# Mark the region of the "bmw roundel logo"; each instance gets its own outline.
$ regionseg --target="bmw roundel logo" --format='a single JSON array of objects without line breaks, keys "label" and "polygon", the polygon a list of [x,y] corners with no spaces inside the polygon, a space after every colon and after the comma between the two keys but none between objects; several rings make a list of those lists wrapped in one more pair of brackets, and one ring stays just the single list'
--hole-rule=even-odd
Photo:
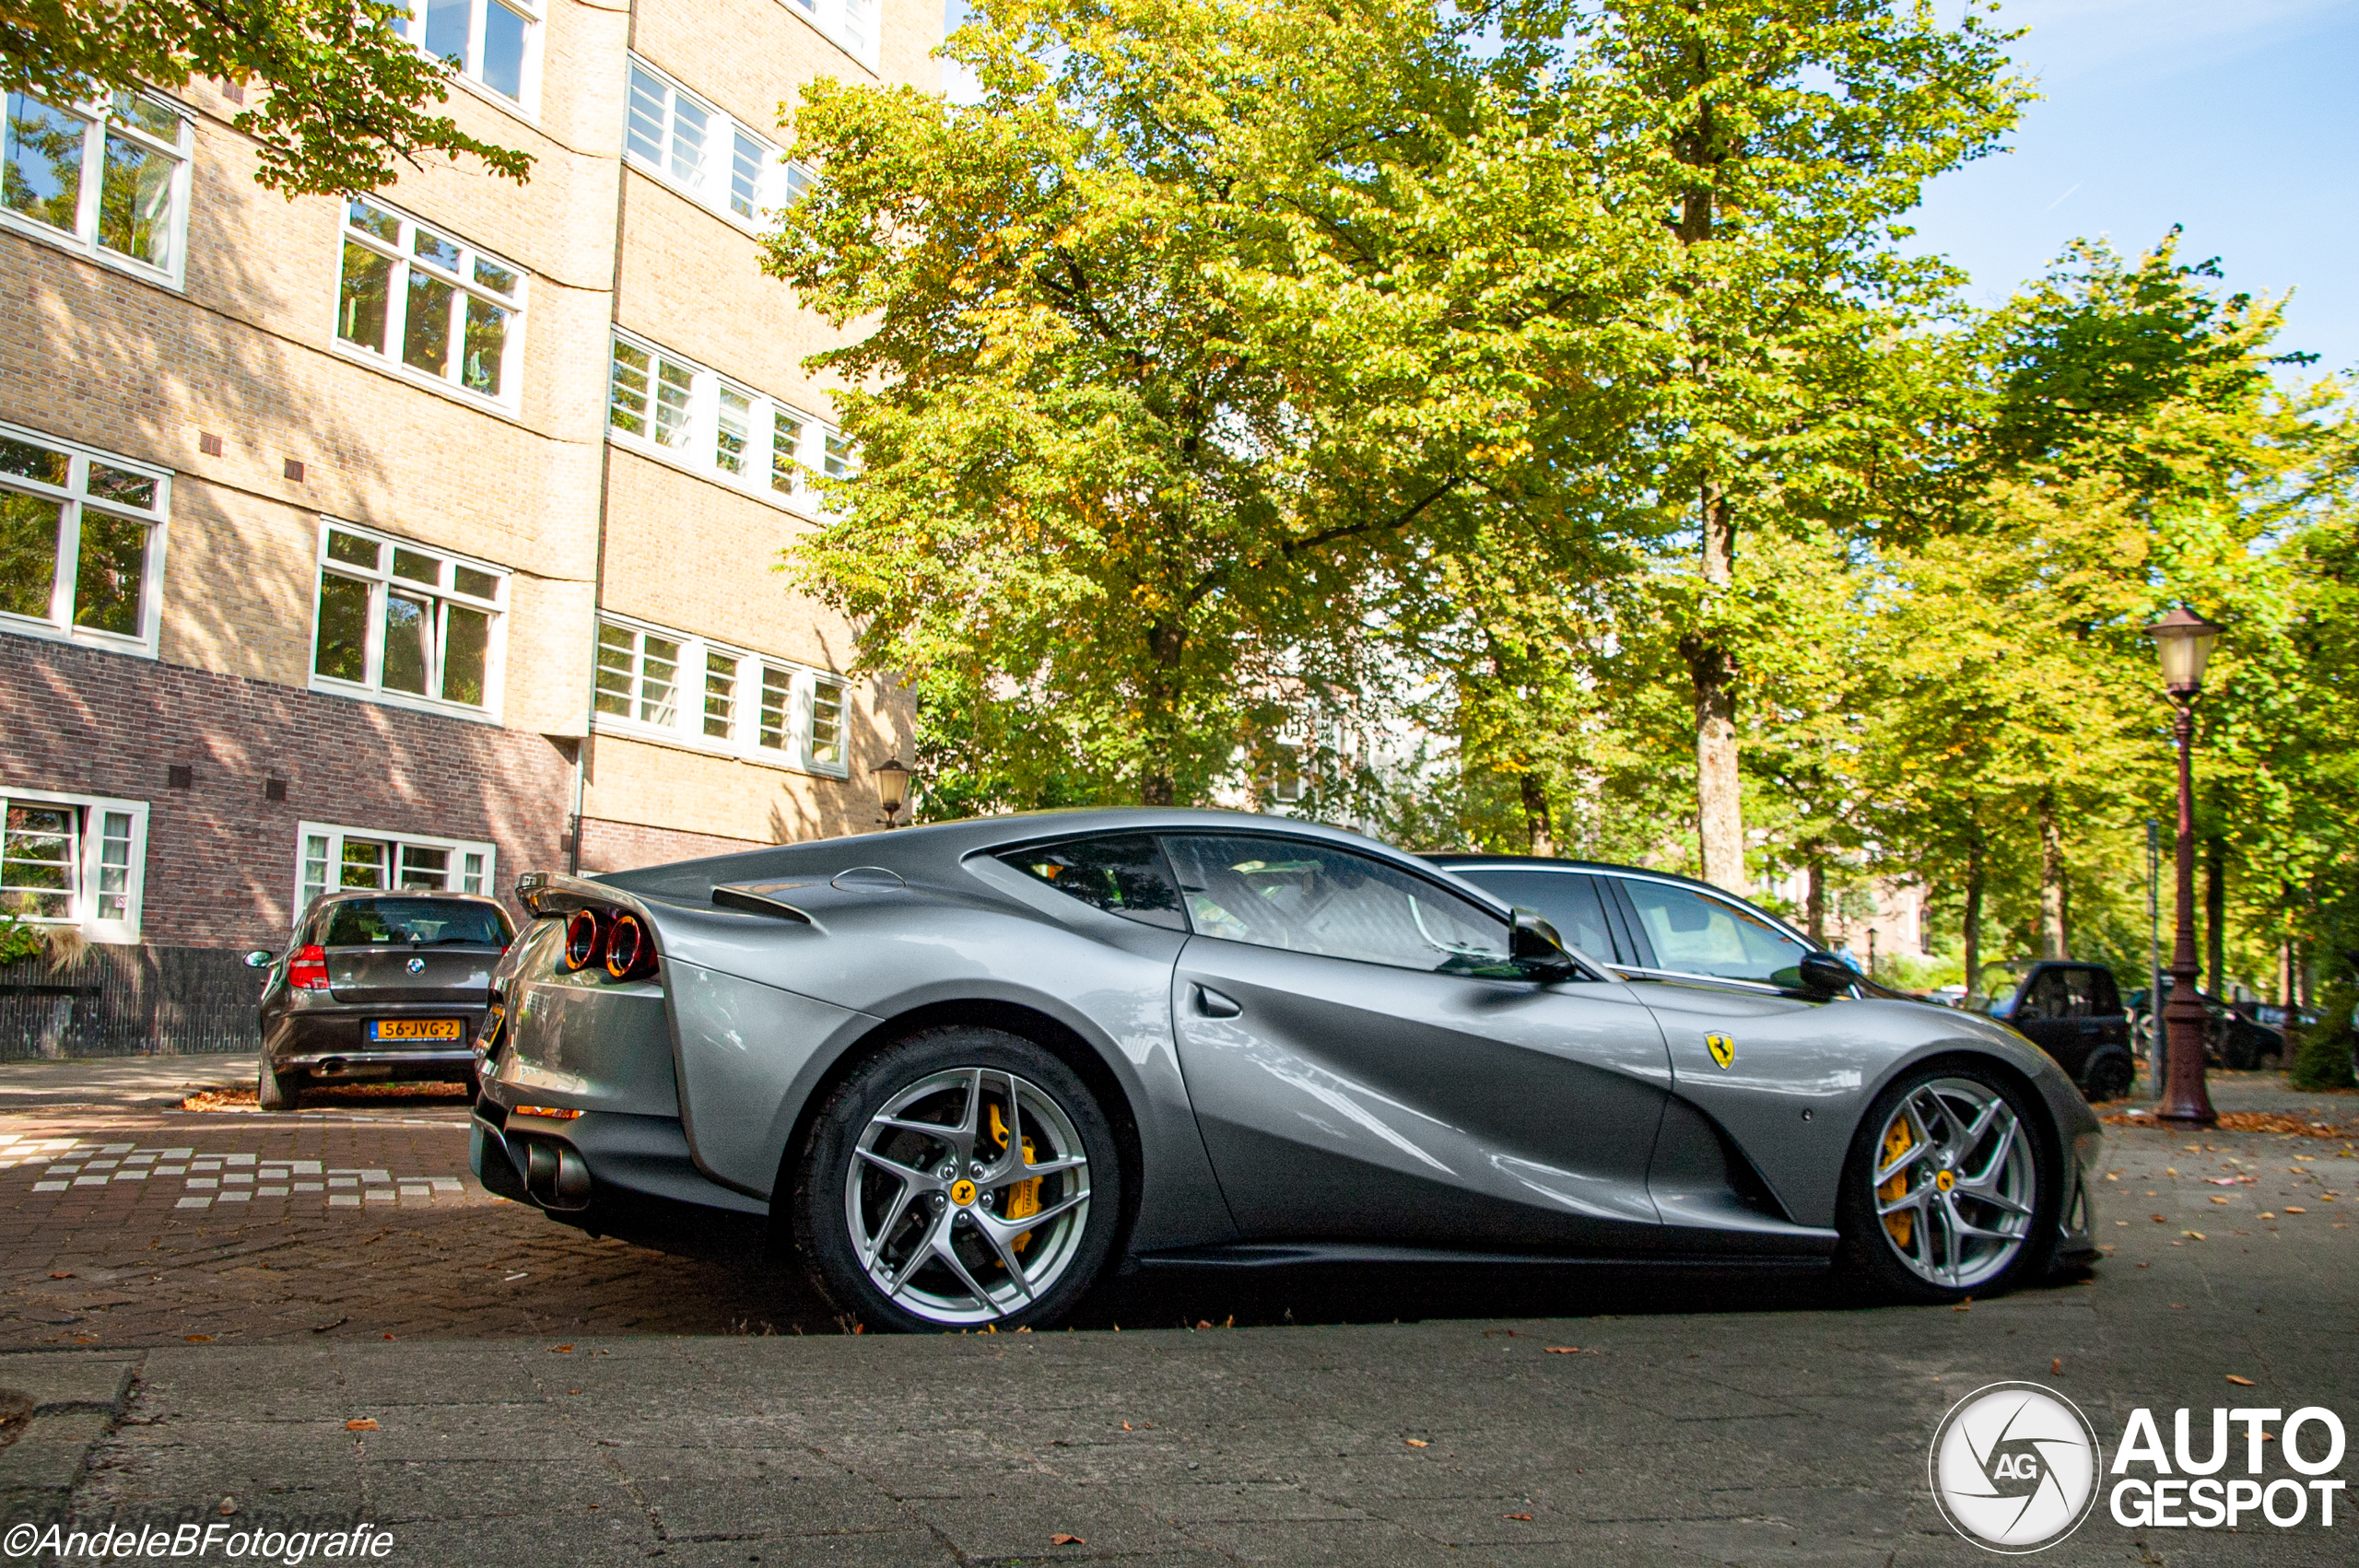
[{"label": "bmw roundel logo", "polygon": [[1935,1433],[1929,1462],[1933,1496],[1945,1520],[1970,1541],[1994,1552],[2017,1554],[2039,1551],[2074,1532],[2092,1511],[2099,1487],[2101,1456],[2093,1425],[2070,1400],[2039,1384],[2004,1381],[1977,1389],[1952,1408]]},{"label": "bmw roundel logo", "polygon": [[406,965],[408,972],[414,975],[422,973],[426,965],[422,957],[413,956],[407,960]]}]

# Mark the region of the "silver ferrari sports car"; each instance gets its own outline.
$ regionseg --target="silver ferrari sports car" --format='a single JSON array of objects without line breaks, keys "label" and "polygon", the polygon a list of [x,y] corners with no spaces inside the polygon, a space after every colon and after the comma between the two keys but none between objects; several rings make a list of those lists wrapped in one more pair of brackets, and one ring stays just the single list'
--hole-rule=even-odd
[{"label": "silver ferrari sports car", "polygon": [[495,972],[472,1157],[486,1186],[584,1228],[641,1235],[686,1204],[766,1220],[790,1239],[828,1300],[869,1326],[917,1330],[1053,1323],[1115,1270],[1134,1264],[1750,1258],[1832,1260],[1873,1296],[1932,1302],[1989,1293],[2094,1255],[2088,1179],[2101,1128],[2054,1062],[2001,1023],[1874,993],[1820,953],[1762,981],[1627,974],[1446,871],[1355,834],[1286,819],[1206,811],[1133,809],[1003,816],[797,845],[588,879],[531,872],[517,886],[534,920]]}]

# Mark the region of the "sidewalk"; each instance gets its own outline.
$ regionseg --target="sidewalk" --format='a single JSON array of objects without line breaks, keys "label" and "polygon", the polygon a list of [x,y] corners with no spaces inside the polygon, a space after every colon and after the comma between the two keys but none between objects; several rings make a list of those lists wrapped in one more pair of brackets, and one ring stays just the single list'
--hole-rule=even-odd
[{"label": "sidewalk", "polygon": [[0,1111],[76,1106],[113,1108],[175,1106],[195,1090],[252,1083],[258,1068],[256,1056],[240,1054],[81,1059],[0,1062]]}]

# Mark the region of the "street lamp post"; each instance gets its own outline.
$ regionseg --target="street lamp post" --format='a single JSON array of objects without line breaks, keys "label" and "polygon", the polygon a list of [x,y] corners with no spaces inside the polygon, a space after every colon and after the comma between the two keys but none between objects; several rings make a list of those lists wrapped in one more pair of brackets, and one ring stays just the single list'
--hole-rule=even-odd
[{"label": "street lamp post", "polygon": [[908,802],[912,770],[895,755],[873,769],[878,794],[882,826],[888,828],[898,825],[897,817]]},{"label": "street lamp post", "polygon": [[2176,867],[2176,926],[2170,997],[2159,1018],[2167,1039],[2167,1067],[2158,1120],[2188,1127],[2212,1127],[2218,1121],[2205,1085],[2206,1012],[2198,994],[2198,964],[2194,918],[2194,838],[2191,753],[2194,711],[2210,652],[2222,629],[2180,605],[2144,630],[2154,639],[2165,685],[2176,707],[2175,729],[2178,790]]}]

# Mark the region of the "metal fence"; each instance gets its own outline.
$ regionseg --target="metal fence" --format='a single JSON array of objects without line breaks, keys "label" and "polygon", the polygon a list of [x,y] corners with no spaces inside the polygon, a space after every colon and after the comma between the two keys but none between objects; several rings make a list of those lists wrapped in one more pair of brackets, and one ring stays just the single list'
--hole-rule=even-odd
[{"label": "metal fence", "polygon": [[93,945],[73,965],[55,970],[40,958],[0,966],[0,1061],[62,1058],[246,1052],[260,1049],[256,1014],[261,976],[245,966],[237,950]]}]

